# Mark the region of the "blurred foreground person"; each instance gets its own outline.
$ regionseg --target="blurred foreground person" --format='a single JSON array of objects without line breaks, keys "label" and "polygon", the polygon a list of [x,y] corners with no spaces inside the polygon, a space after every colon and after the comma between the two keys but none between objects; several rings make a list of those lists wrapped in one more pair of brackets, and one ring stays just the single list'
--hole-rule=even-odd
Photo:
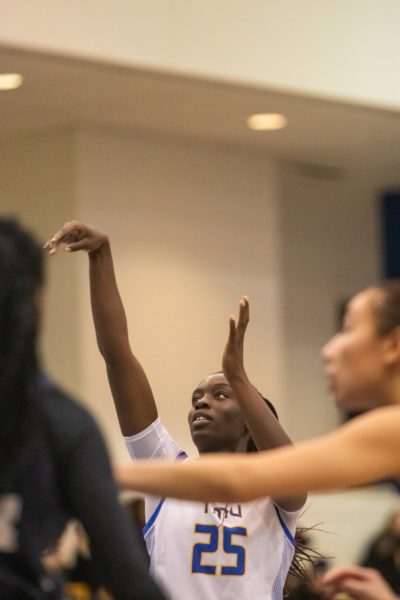
[{"label": "blurred foreground person", "polygon": [[85,410],[73,402],[41,373],[37,354],[40,296],[43,280],[42,250],[32,236],[14,220],[1,218],[0,223],[0,399],[1,413],[0,438],[0,600],[44,600],[60,598],[60,591],[43,566],[41,553],[57,542],[68,519],[74,517],[81,521],[89,537],[92,556],[102,574],[103,582],[116,599],[161,600],[162,596],[148,574],[138,537],[119,505],[104,443],[92,418]]}]

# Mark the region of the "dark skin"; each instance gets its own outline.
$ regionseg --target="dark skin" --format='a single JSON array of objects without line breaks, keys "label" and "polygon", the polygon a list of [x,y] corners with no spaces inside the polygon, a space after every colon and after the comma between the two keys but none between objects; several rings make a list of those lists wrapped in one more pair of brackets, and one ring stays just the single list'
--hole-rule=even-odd
[{"label": "dark skin", "polygon": [[[128,328],[124,308],[118,289],[115,276],[110,245],[108,237],[96,228],[74,221],[66,223],[45,245],[50,255],[55,254],[61,244],[65,244],[65,250],[69,252],[86,251],[89,255],[90,280],[92,309],[98,345],[105,361],[110,385],[123,435],[130,436],[144,430],[158,417],[158,411],[150,384],[140,363],[132,351],[128,335]],[[238,322],[231,316],[229,328],[229,336],[222,359],[223,374],[213,374],[202,381],[193,393],[191,410],[189,414],[189,424],[193,440],[200,453],[215,452],[246,452],[248,442],[251,436],[259,451],[291,444],[290,439],[246,375],[243,362],[244,337],[249,320],[249,303],[245,296],[240,302]],[[275,502],[284,509],[290,511],[296,510],[304,504],[305,495],[295,497],[275,498]],[[203,419],[194,420],[195,414]]]},{"label": "dark skin", "polygon": [[226,452],[246,452],[247,446],[250,436],[242,417],[241,412],[231,387],[222,372],[216,373],[203,380],[194,391],[192,395],[192,405],[188,418],[192,439],[200,453],[225,451]]}]

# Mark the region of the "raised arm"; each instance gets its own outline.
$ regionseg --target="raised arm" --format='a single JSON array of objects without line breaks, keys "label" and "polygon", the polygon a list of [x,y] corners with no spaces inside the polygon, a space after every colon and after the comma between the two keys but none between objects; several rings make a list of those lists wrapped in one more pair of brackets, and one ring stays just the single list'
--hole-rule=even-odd
[{"label": "raised arm", "polygon": [[[222,363],[225,376],[232,388],[251,436],[258,450],[268,450],[292,444],[291,440],[267,404],[265,400],[249,380],[244,367],[244,339],[249,319],[249,301],[245,295],[241,300],[239,306],[239,315],[237,323],[233,317],[230,318],[229,327],[229,337],[224,351]],[[292,511],[299,509],[305,502],[307,496],[303,494],[293,497],[277,497],[273,500],[285,510]]]},{"label": "raised arm", "polygon": [[372,482],[382,478],[399,475],[400,435],[400,407],[394,406],[375,410],[354,420],[331,434],[298,445],[256,454],[214,455],[181,465],[143,464],[135,466],[118,468],[117,473],[120,486],[153,494],[171,496],[183,499],[202,501],[244,502],[265,496],[278,497],[288,495],[302,494],[311,491],[336,490]]},{"label": "raised arm", "polygon": [[108,237],[98,229],[75,221],[66,223],[45,245],[50,254],[55,254],[60,244],[65,244],[65,250],[71,252],[82,250],[88,252],[90,277],[91,304],[98,345],[106,364],[108,378],[115,404],[122,433],[127,436],[133,435],[143,430],[157,418],[157,410],[151,388],[143,368],[132,352],[130,347],[125,312],[116,282],[110,245]]}]

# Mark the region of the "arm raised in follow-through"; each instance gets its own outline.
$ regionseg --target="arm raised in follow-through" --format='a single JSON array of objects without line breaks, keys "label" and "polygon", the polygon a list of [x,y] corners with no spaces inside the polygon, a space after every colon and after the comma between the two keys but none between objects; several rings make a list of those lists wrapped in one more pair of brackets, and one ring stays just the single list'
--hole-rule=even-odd
[{"label": "arm raised in follow-through", "polygon": [[[267,402],[250,381],[244,368],[244,342],[245,334],[249,320],[249,302],[246,295],[241,300],[239,306],[239,314],[237,323],[233,316],[229,319],[229,336],[223,353],[222,362],[223,371],[232,389],[251,437],[258,451],[273,449],[293,444],[291,440],[277,418],[273,413]],[[306,500],[306,493],[290,497],[279,495],[273,498],[274,502],[283,509],[289,511],[295,511],[302,507]]]},{"label": "arm raised in follow-through", "polygon": [[157,418],[157,410],[150,384],[140,363],[131,350],[128,334],[128,327],[123,304],[118,289],[114,271],[111,249],[108,237],[97,228],[74,221],[69,221],[44,245],[51,255],[55,254],[60,245],[65,244],[65,250],[69,252],[86,251],[89,256],[90,286],[92,310],[99,350],[105,360],[109,382],[123,435],[130,436],[142,431]]}]

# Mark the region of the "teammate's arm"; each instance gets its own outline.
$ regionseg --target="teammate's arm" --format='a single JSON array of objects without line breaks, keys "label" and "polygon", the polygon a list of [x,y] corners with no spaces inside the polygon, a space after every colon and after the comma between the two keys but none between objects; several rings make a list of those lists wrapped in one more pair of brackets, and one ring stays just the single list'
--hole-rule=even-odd
[{"label": "teammate's arm", "polygon": [[377,409],[355,419],[331,434],[293,446],[250,455],[209,456],[181,465],[143,464],[117,469],[120,486],[147,492],[190,500],[209,501],[244,502],[266,496],[279,497],[287,495],[305,494],[308,490],[313,491],[336,490],[373,482],[379,479],[399,475],[400,435],[400,406]]},{"label": "teammate's arm", "polygon": [[[229,337],[224,351],[222,363],[224,373],[234,393],[251,436],[259,451],[272,449],[292,444],[291,440],[260,394],[249,380],[244,367],[244,338],[249,319],[249,301],[245,295],[241,300],[239,306],[239,315],[237,323],[233,317],[230,318],[229,329]],[[274,497],[274,502],[285,510],[292,511],[299,509],[305,502],[307,495],[302,494],[294,497]]]},{"label": "teammate's arm", "polygon": [[117,286],[113,264],[111,249],[108,237],[98,229],[75,221],[66,223],[44,246],[53,255],[61,244],[66,244],[65,250],[72,252],[83,250],[89,253],[90,286],[92,310],[98,345],[106,364],[108,378],[115,404],[122,433],[126,436],[131,436],[143,430],[157,418],[157,410],[150,384],[140,363],[131,351],[128,334],[127,322],[123,305]]}]

